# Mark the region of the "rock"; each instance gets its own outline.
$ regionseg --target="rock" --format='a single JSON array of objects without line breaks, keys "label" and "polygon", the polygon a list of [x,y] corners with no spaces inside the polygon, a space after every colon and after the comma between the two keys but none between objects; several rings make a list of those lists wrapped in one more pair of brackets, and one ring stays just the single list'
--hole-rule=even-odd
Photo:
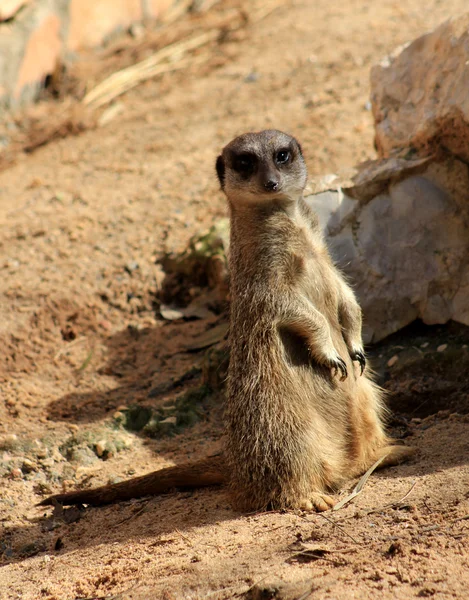
[{"label": "rock", "polygon": [[16,14],[24,5],[29,3],[32,0],[3,0],[0,7],[0,21],[4,21],[13,18]]},{"label": "rock", "polygon": [[353,284],[364,313],[363,337],[367,343],[378,341],[418,319],[427,324],[443,324],[451,319],[469,326],[469,204],[468,200],[469,178],[469,167],[456,158],[447,156],[442,162],[417,159],[409,161],[392,159],[368,163],[354,176],[352,185],[307,197],[307,202],[319,215],[333,257]]},{"label": "rock", "polygon": [[22,469],[23,473],[30,473],[34,471],[37,471],[38,467],[36,463],[35,463],[29,459],[25,458],[23,461],[22,465]]},{"label": "rock", "polygon": [[106,440],[101,440],[97,442],[95,447],[95,451],[98,457],[102,458],[106,450]]},{"label": "rock", "polygon": [[400,48],[371,70],[371,98],[376,131],[376,143],[380,156],[386,157],[406,149],[415,148],[422,154],[438,153],[444,148],[469,163],[469,70],[467,66],[469,57],[469,12],[457,18],[451,18],[433,31],[422,36],[410,44]]},{"label": "rock", "polygon": [[24,53],[15,86],[14,94],[14,98],[18,100],[26,88],[34,89],[42,85],[45,81],[47,76],[54,73],[59,64],[62,48],[62,42],[60,38],[60,20],[56,14],[48,14],[34,30],[31,34],[25,48]]},{"label": "rock", "polygon": [[[0,38],[0,106],[13,107],[34,100],[43,86],[47,77],[53,77],[61,62],[71,54],[86,48],[97,46],[107,41],[111,35],[145,19],[162,19],[175,4],[181,4],[175,0],[149,0],[142,2],[134,0],[44,0],[38,3],[30,0],[3,0],[0,4],[0,23],[8,19],[8,23],[2,23],[2,34]],[[184,4],[181,14],[188,9],[190,5]]]},{"label": "rock", "polygon": [[17,467],[12,469],[11,468],[10,474],[13,479],[22,479],[23,477],[23,473],[21,469]]},{"label": "rock", "polygon": [[333,202],[317,196],[311,203],[323,202],[326,206],[320,216],[334,257],[353,283],[364,312],[364,337],[367,342],[379,340],[420,318],[425,324],[441,324],[452,320],[469,325],[469,180],[469,97],[467,93],[469,86],[469,13],[451,20],[402,48],[373,68],[371,77],[373,114],[375,119],[377,149],[382,159],[362,165],[343,190],[336,188]]},{"label": "rock", "polygon": [[20,442],[16,434],[7,434],[0,437],[0,450],[15,450],[20,446]]}]

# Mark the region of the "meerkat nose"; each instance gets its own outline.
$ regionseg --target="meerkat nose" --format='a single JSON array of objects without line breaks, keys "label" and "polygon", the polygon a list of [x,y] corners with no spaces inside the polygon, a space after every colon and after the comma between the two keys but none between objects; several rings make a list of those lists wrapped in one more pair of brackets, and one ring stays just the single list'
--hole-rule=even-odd
[{"label": "meerkat nose", "polygon": [[279,185],[278,181],[271,179],[265,181],[264,184],[265,189],[269,191],[275,191],[277,190]]}]

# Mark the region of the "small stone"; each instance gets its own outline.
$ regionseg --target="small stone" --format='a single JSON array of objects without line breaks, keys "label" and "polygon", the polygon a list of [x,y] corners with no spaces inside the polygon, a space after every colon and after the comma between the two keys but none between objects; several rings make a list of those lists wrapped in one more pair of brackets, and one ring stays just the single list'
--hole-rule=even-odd
[{"label": "small stone", "polygon": [[426,343],[423,343],[419,346],[422,348],[427,348],[429,346],[429,342],[424,342]]},{"label": "small stone", "polygon": [[125,269],[130,275],[131,273],[139,268],[139,264],[135,261],[131,261],[126,264]]},{"label": "small stone", "polygon": [[447,349],[448,345],[449,344],[443,344],[437,347],[437,352],[443,352]]},{"label": "small stone", "polygon": [[140,23],[134,23],[130,25],[129,30],[130,35],[135,39],[139,39],[143,37],[145,33],[145,27]]},{"label": "small stone", "polygon": [[22,467],[22,471],[25,473],[29,473],[37,470],[37,465],[32,461],[26,458],[23,461]]},{"label": "small stone", "polygon": [[177,417],[175,416],[170,416],[165,419],[160,421],[160,424],[174,424],[174,426],[177,422]]},{"label": "small stone", "polygon": [[18,444],[18,438],[16,434],[8,434],[6,435],[1,437],[0,440],[0,448],[4,450],[13,450]]},{"label": "small stone", "polygon": [[97,442],[95,447],[97,456],[100,457],[102,457],[106,451],[106,440],[101,440]]},{"label": "small stone", "polygon": [[19,468],[13,468],[10,472],[11,477],[14,479],[22,479],[23,477],[23,473],[21,469]]},{"label": "small stone", "polygon": [[395,355],[389,359],[387,363],[387,366],[390,367],[394,366],[398,361],[399,359],[398,355]]},{"label": "small stone", "polygon": [[101,320],[99,323],[100,326],[104,329],[108,331],[112,329],[112,323],[109,321],[105,320]]},{"label": "small stone", "polygon": [[62,483],[63,491],[65,491],[65,492],[75,488],[76,486],[76,484],[74,480],[69,479],[65,479]]},{"label": "small stone", "polygon": [[1,3],[0,10],[0,21],[4,21],[13,18],[22,6],[30,2],[30,0],[6,0]]},{"label": "small stone", "polygon": [[259,78],[259,74],[254,71],[253,71],[247,75],[244,80],[247,83],[253,83],[257,82]]}]

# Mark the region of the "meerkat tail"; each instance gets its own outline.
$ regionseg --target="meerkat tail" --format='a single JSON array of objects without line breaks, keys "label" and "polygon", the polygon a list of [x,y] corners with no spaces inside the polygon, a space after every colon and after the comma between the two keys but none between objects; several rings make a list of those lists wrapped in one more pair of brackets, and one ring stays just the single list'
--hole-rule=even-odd
[{"label": "meerkat tail", "polygon": [[74,505],[83,504],[98,506],[140,497],[157,495],[176,488],[196,488],[219,485],[227,482],[227,471],[225,461],[220,453],[201,460],[165,468],[148,474],[118,483],[99,487],[94,489],[68,492],[51,496],[40,502],[37,506],[46,506],[58,503],[64,505]]}]

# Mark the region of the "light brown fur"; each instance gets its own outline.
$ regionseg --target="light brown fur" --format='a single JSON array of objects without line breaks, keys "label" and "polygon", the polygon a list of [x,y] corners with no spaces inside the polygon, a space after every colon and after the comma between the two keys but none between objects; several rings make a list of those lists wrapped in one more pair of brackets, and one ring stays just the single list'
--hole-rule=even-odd
[{"label": "light brown fur", "polygon": [[40,503],[51,504],[55,500],[67,504],[86,503],[95,505],[164,491],[176,487],[196,487],[228,482],[233,505],[240,510],[295,508],[325,510],[335,504],[330,495],[348,479],[364,472],[380,457],[387,456],[382,466],[404,461],[412,452],[409,448],[391,445],[383,426],[384,407],[381,391],[363,371],[365,362],[361,338],[361,311],[351,289],[330,258],[316,216],[304,202],[302,195],[306,180],[306,168],[297,140],[277,131],[271,130],[237,137],[224,150],[217,162],[218,176],[229,201],[231,218],[230,272],[231,284],[231,348],[227,400],[225,413],[226,437],[223,455],[155,472],[140,478],[97,489],[58,495]]}]

